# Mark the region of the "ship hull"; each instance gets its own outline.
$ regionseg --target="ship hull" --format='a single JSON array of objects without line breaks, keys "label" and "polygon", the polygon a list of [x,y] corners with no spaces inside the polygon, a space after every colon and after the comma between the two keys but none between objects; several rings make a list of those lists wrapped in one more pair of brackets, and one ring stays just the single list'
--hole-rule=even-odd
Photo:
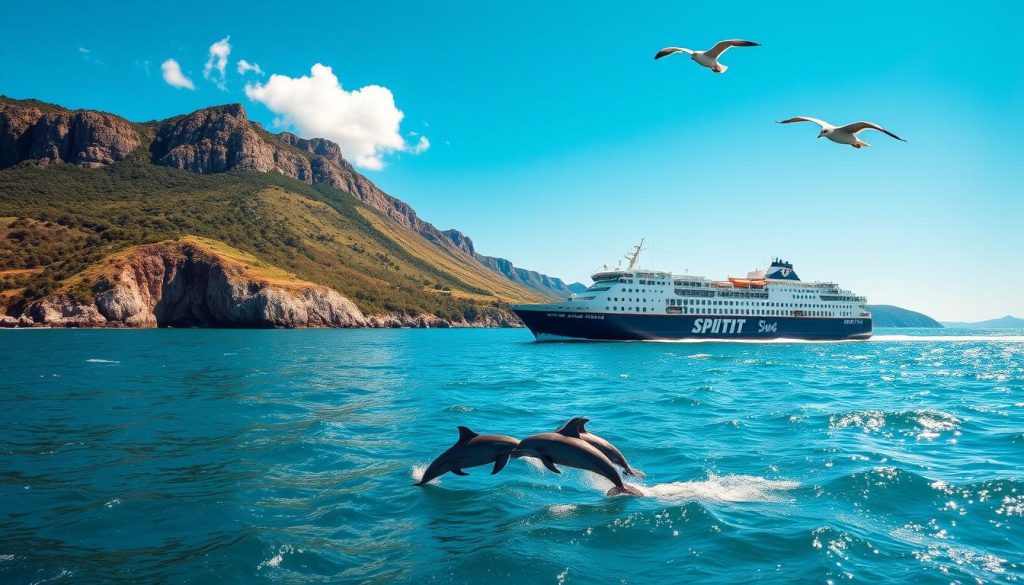
[{"label": "ship hull", "polygon": [[671,340],[694,339],[744,339],[763,340],[785,338],[789,339],[822,340],[868,339],[872,333],[872,320],[868,318],[820,318],[798,317],[669,315],[646,315],[565,311],[535,310],[525,307],[515,307],[514,311],[539,341],[560,340]]}]

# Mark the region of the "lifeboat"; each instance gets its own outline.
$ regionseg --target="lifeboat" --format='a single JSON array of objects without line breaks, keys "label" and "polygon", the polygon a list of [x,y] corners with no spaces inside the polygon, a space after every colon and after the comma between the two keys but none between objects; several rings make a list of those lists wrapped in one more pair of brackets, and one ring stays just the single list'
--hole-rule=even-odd
[{"label": "lifeboat", "polygon": [[729,277],[729,281],[737,288],[756,288],[760,289],[765,287],[766,282],[762,279],[755,279],[736,277]]}]

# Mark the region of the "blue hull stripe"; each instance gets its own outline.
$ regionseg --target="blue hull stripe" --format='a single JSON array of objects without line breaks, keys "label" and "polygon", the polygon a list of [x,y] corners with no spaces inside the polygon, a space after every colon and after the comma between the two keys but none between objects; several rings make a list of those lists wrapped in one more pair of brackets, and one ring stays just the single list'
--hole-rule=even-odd
[{"label": "blue hull stripe", "polygon": [[819,340],[866,339],[872,335],[872,322],[871,318],[818,318],[796,317],[732,316],[669,315],[645,315],[610,313],[539,311],[515,308],[515,312],[537,338],[555,337],[602,340],[664,340],[687,339],[765,339],[786,338]]}]

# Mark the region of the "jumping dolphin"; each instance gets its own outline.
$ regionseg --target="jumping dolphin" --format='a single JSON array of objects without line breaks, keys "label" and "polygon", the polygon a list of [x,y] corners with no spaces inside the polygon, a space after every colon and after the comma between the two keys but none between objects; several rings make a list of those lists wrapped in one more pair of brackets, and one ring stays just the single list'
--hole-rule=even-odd
[{"label": "jumping dolphin", "polygon": [[586,430],[585,425],[590,419],[579,417],[575,417],[566,423],[566,425],[574,425],[581,439],[592,445],[605,455],[609,460],[623,468],[623,474],[630,475],[639,478],[644,478],[645,474],[638,470],[631,468],[624,456],[614,445],[605,439]]},{"label": "jumping dolphin", "polygon": [[556,463],[593,472],[609,480],[616,485],[607,492],[607,497],[623,494],[642,496],[642,492],[637,488],[624,483],[620,475],[610,460],[595,447],[581,439],[575,425],[567,425],[556,432],[539,433],[523,439],[512,453],[512,458],[529,457],[538,458],[548,469],[556,473],[562,473],[555,465]]},{"label": "jumping dolphin", "polygon": [[493,474],[498,473],[506,464],[512,452],[519,445],[519,440],[509,436],[499,435],[480,435],[464,426],[458,426],[459,438],[457,442],[433,461],[424,472],[420,481],[412,485],[422,486],[449,471],[457,475],[469,475],[462,469],[484,465],[494,461]]}]

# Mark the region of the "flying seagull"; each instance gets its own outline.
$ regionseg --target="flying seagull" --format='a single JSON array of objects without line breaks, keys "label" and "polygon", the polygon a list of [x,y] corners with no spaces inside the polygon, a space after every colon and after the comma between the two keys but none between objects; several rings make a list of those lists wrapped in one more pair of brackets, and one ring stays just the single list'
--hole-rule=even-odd
[{"label": "flying seagull", "polygon": [[701,65],[710,69],[716,73],[722,73],[726,71],[728,67],[719,63],[717,59],[726,51],[732,47],[749,47],[760,46],[760,44],[755,42],[750,41],[733,39],[720,41],[707,51],[694,51],[686,48],[676,47],[668,47],[664,48],[657,53],[654,58],[656,60],[671,54],[683,52],[691,55],[691,59]]},{"label": "flying seagull", "polygon": [[777,122],[781,124],[800,122],[812,122],[822,127],[818,137],[825,137],[834,142],[841,144],[846,144],[858,149],[869,146],[869,144],[860,140],[857,135],[861,130],[872,129],[882,132],[898,140],[906,142],[905,140],[874,123],[861,121],[837,127],[818,119],[807,117],[795,117]]}]

